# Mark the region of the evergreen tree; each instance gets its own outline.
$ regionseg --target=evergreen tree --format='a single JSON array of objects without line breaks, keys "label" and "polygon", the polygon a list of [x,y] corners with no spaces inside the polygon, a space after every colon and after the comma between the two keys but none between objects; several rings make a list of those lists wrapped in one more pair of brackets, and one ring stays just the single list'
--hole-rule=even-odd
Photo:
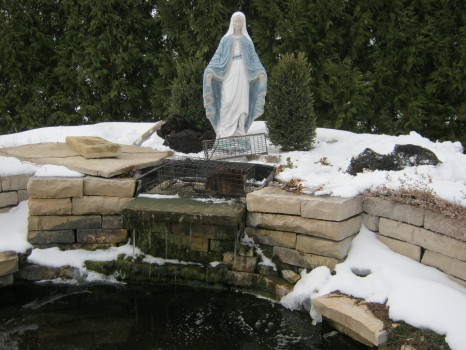
[{"label": "evergreen tree", "polygon": [[434,140],[461,140],[466,146],[466,67],[466,22],[464,1],[406,0],[381,1],[313,0],[229,0],[218,2],[199,0],[55,0],[0,0],[0,132],[12,132],[40,126],[119,120],[149,121],[169,114],[172,82],[177,78],[176,63],[192,60],[209,61],[228,27],[231,14],[239,9],[246,14],[248,29],[265,69],[271,73],[283,54],[303,52],[313,69],[311,73],[315,112],[318,126],[344,129],[352,131],[398,134],[414,130]]},{"label": "evergreen tree", "polygon": [[173,81],[171,89],[170,107],[169,112],[183,116],[197,127],[203,131],[212,131],[212,127],[206,115],[202,97],[203,89],[202,82],[203,72],[207,64],[203,60],[197,59],[189,59],[183,62],[177,63],[177,76]]},{"label": "evergreen tree", "polygon": [[309,150],[315,137],[315,131],[316,127],[312,93],[310,88],[311,84],[311,69],[303,53],[296,54],[287,54],[282,57],[272,71],[268,88],[267,104],[266,108],[267,118],[267,124],[270,140],[275,144],[280,146],[284,151]]},{"label": "evergreen tree", "polygon": [[104,121],[145,121],[154,120],[151,94],[157,70],[156,54],[159,50],[162,36],[159,23],[152,15],[155,1],[105,0],[100,1],[82,0],[78,2],[70,0],[63,0],[66,17],[66,30],[58,50],[61,56],[60,65],[57,69],[63,75],[68,73],[72,81],[70,88],[74,88],[78,101],[77,112],[83,122],[94,123]]}]

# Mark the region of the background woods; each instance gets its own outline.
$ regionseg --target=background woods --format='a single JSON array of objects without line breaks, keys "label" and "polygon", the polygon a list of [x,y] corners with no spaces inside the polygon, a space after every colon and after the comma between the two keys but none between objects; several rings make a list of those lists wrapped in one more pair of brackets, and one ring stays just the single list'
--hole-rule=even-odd
[{"label": "background woods", "polygon": [[154,121],[164,117],[177,108],[170,99],[172,82],[189,81],[190,77],[178,79],[177,68],[189,65],[193,74],[203,70],[228,27],[230,15],[239,9],[246,14],[249,31],[265,69],[270,73],[283,55],[303,52],[311,68],[310,86],[314,99],[314,110],[318,126],[361,132],[400,134],[414,130],[431,139],[461,140],[466,146],[466,43],[465,6],[463,0],[370,0],[310,0],[228,0],[220,2],[200,0],[17,0],[0,0],[0,133],[10,133],[41,126],[81,124],[108,121]]}]

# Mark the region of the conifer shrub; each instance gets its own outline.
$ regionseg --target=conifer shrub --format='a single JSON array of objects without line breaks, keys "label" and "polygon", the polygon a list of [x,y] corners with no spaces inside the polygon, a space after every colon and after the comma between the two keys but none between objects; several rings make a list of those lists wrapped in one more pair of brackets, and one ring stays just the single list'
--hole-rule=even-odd
[{"label": "conifer shrub", "polygon": [[207,64],[203,61],[199,59],[188,59],[176,64],[177,75],[171,86],[171,94],[169,112],[171,114],[181,115],[201,130],[207,132],[212,130],[211,124],[207,118],[203,104],[203,85],[202,87],[203,72]]},{"label": "conifer shrub", "polygon": [[303,52],[296,54],[288,54],[284,55],[273,69],[271,73],[268,89],[266,111],[266,115],[269,137],[273,144],[280,146],[285,151],[304,151],[310,149],[315,138],[316,132],[316,120],[313,105],[313,95],[311,91],[311,69]]}]

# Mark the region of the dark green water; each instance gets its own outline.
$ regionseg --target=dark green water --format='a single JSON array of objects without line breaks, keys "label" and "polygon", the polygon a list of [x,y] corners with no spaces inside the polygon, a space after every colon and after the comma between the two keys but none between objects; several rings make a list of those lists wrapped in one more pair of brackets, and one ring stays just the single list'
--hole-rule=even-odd
[{"label": "dark green water", "polygon": [[29,284],[0,289],[0,350],[59,349],[103,349],[206,349],[210,350],[245,349],[366,349],[342,334],[325,339],[324,335],[331,331],[322,325],[312,326],[310,317],[304,313],[290,311],[273,302],[237,292],[219,291],[176,286],[126,286],[98,285],[85,287],[74,287],[34,285]]}]

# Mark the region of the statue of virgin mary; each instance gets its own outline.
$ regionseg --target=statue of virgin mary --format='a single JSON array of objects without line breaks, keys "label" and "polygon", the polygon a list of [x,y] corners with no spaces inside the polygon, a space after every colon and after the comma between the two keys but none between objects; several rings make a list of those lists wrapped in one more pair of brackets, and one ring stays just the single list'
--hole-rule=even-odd
[{"label": "statue of virgin mary", "polygon": [[259,59],[251,39],[247,32],[245,15],[241,12],[236,12],[231,17],[230,26],[227,32],[222,38],[214,55],[204,71],[203,82],[203,96],[206,115],[215,130],[217,138],[245,135],[254,120],[263,114],[267,84],[267,74]]}]

